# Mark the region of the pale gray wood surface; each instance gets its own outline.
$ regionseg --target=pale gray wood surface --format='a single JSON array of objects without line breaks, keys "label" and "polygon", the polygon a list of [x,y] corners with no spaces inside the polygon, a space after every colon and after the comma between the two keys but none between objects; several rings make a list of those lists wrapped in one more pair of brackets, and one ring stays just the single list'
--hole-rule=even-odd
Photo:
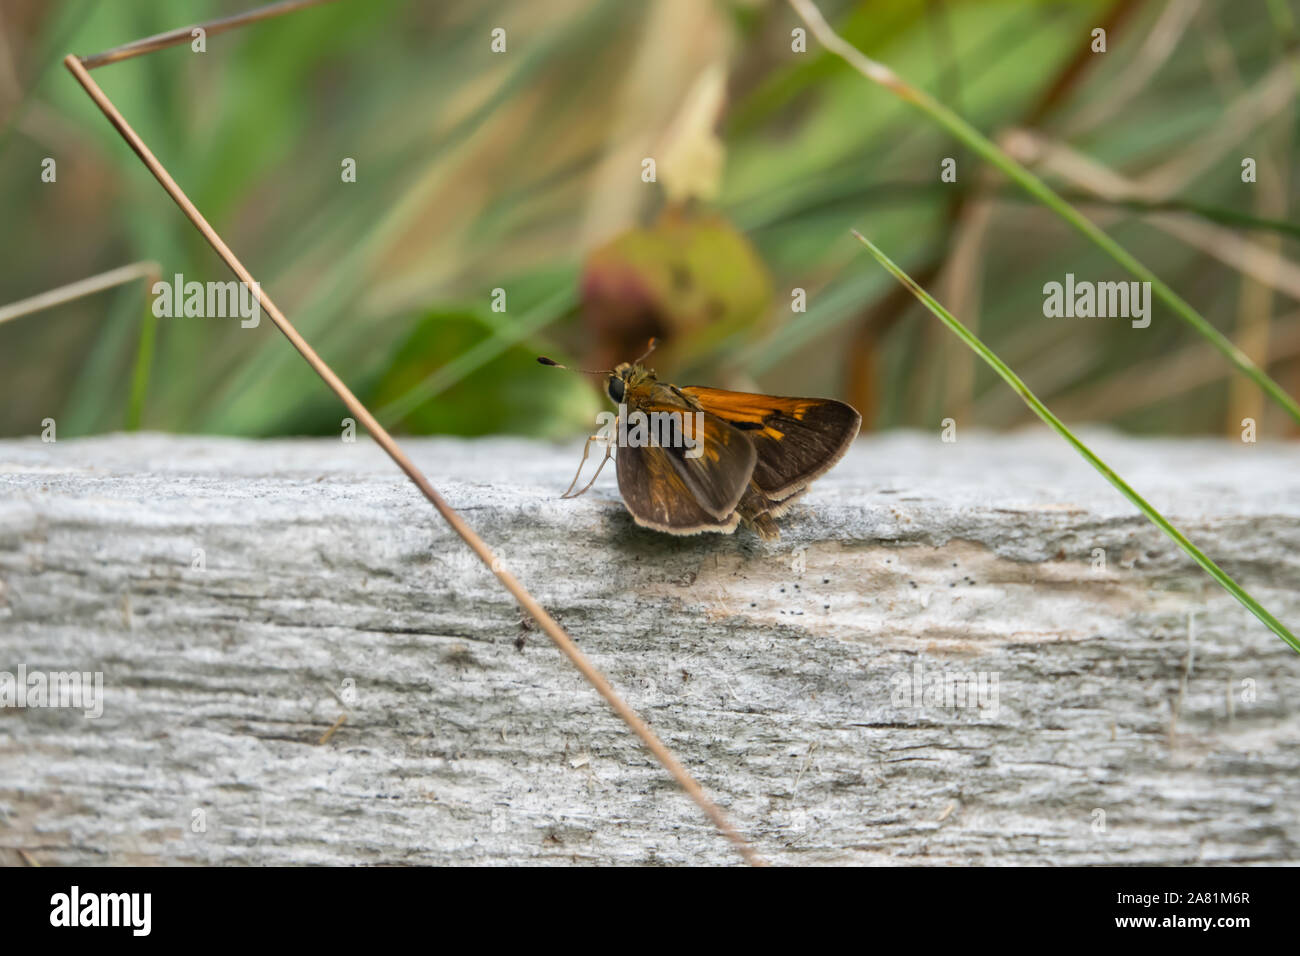
[{"label": "pale gray wood surface", "polygon": [[[676,539],[635,528],[618,503],[611,469],[584,500],[560,501],[580,446],[422,439],[407,443],[416,461],[563,624],[774,863],[1187,863],[1300,861],[1300,658],[1225,594],[1056,437],[1040,431],[1012,436],[895,435],[865,439],[782,523],[783,539],[769,546],[747,534]],[[58,442],[0,441],[0,671],[103,671],[106,704],[99,720],[69,709],[0,709],[0,863],[105,863],[735,863],[734,853],[539,631],[522,628],[518,608],[369,440],[250,441],[141,435]],[[1300,447],[1211,441],[1136,441],[1101,432],[1090,437],[1115,467],[1294,630],[1300,622]],[[997,710],[909,704],[894,693],[920,663],[924,676],[978,673],[998,679]],[[317,742],[346,709],[348,719],[324,745]],[[195,810],[206,813],[206,832],[192,832]]]}]

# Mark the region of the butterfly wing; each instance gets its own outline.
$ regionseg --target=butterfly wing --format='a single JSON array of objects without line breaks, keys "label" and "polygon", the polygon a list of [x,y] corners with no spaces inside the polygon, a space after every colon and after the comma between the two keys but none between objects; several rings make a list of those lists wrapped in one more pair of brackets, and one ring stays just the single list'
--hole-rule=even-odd
[{"label": "butterfly wing", "polygon": [[671,462],[698,503],[717,519],[724,519],[734,511],[745,491],[757,462],[757,451],[747,436],[716,416],[706,413],[698,416],[673,410],[674,419],[696,443],[695,454],[681,442],[665,449]]},{"label": "butterfly wing", "polygon": [[618,447],[616,460],[619,489],[625,505],[637,524],[659,531],[682,535],[687,535],[710,531],[730,533],[738,526],[740,516],[734,509],[727,517],[720,519],[706,511],[697,501],[664,447]]},{"label": "butterfly wing", "polygon": [[617,459],[620,492],[634,519],[646,526],[681,534],[690,534],[705,530],[733,531],[738,519],[736,509],[747,488],[757,460],[757,451],[746,435],[715,416],[686,410],[679,406],[643,405],[637,409],[648,414],[655,412],[667,416],[678,436],[688,438],[696,453],[682,440],[655,446],[619,445]]},{"label": "butterfly wing", "polygon": [[744,434],[754,446],[758,456],[752,476],[754,482],[771,501],[781,501],[796,493],[827,471],[842,458],[859,432],[862,416],[846,403],[824,399],[778,397],[708,388],[687,387],[679,390],[698,403],[709,415],[717,417]]}]

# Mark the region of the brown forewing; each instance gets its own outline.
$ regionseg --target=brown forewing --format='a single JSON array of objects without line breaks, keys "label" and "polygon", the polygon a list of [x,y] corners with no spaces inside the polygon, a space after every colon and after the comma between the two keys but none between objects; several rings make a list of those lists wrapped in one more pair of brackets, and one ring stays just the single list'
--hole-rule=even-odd
[{"label": "brown forewing", "polygon": [[752,476],[754,482],[771,501],[780,501],[792,495],[826,472],[843,457],[860,429],[861,416],[849,405],[834,400],[780,397],[707,388],[687,387],[680,391],[698,402],[707,412],[722,419],[746,436],[756,448],[757,459]]}]

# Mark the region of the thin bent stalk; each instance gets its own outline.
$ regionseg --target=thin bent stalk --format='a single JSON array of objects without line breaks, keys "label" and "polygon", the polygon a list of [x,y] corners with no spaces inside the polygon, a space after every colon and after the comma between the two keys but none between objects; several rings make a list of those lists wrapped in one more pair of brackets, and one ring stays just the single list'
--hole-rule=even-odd
[{"label": "thin bent stalk", "polygon": [[889,272],[1010,385],[1036,414],[1063,438],[1109,482],[1132,503],[1155,525],[1167,535],[1228,592],[1294,650],[1300,653],[1300,641],[1279,621],[1198,548],[1070,431],[1001,359],[875,245],[855,230],[853,234]]},{"label": "thin bent stalk", "polygon": [[[218,255],[245,285],[255,291],[263,310],[288,341],[451,527],[625,723],[725,837],[730,839],[747,863],[757,866],[766,864],[694,778],[643,719],[624,700],[568,634],[502,562],[482,538],[439,493],[388,432],[284,315],[94,80],[76,55],[65,56],[63,63],[122,138]],[[289,0],[262,8],[263,13],[309,5],[308,1]],[[152,38],[170,43],[175,33]],[[256,11],[249,12],[240,22],[251,22]]]},{"label": "thin bent stalk", "polygon": [[918,108],[1040,202],[1069,223],[1138,279],[1149,283],[1153,294],[1194,329],[1300,423],[1300,404],[1239,348],[1122,246],[1067,202],[1040,179],[1018,163],[962,118],[924,91],[911,86],[886,66],[867,57],[833,31],[811,0],[789,0],[792,6],[827,50],[838,56],[863,75]]}]

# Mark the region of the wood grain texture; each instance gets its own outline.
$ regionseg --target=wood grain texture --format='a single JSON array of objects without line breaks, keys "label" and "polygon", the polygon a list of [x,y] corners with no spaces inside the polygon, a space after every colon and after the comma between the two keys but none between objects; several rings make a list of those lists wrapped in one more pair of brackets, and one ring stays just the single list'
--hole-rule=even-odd
[{"label": "wood grain texture", "polygon": [[[611,474],[579,501],[559,501],[580,449],[508,440],[407,442],[414,460],[563,624],[770,860],[779,863],[1031,864],[1297,862],[1300,857],[1300,660],[1213,583],[1056,438],[1038,431],[1012,436],[893,435],[866,439],[782,521],[783,539],[769,546],[748,534],[675,539],[634,527],[618,503]],[[544,638],[522,625],[518,608],[368,440],[248,441],[139,435],[56,442],[0,441],[0,671],[103,671],[103,717],[55,708],[0,709],[0,863],[97,864],[737,863],[733,852]],[[1300,625],[1300,448],[1210,441],[1144,441],[1090,434],[1100,454],[1293,630]],[[903,699],[919,664],[923,681],[969,674],[997,680],[996,709]]]}]

